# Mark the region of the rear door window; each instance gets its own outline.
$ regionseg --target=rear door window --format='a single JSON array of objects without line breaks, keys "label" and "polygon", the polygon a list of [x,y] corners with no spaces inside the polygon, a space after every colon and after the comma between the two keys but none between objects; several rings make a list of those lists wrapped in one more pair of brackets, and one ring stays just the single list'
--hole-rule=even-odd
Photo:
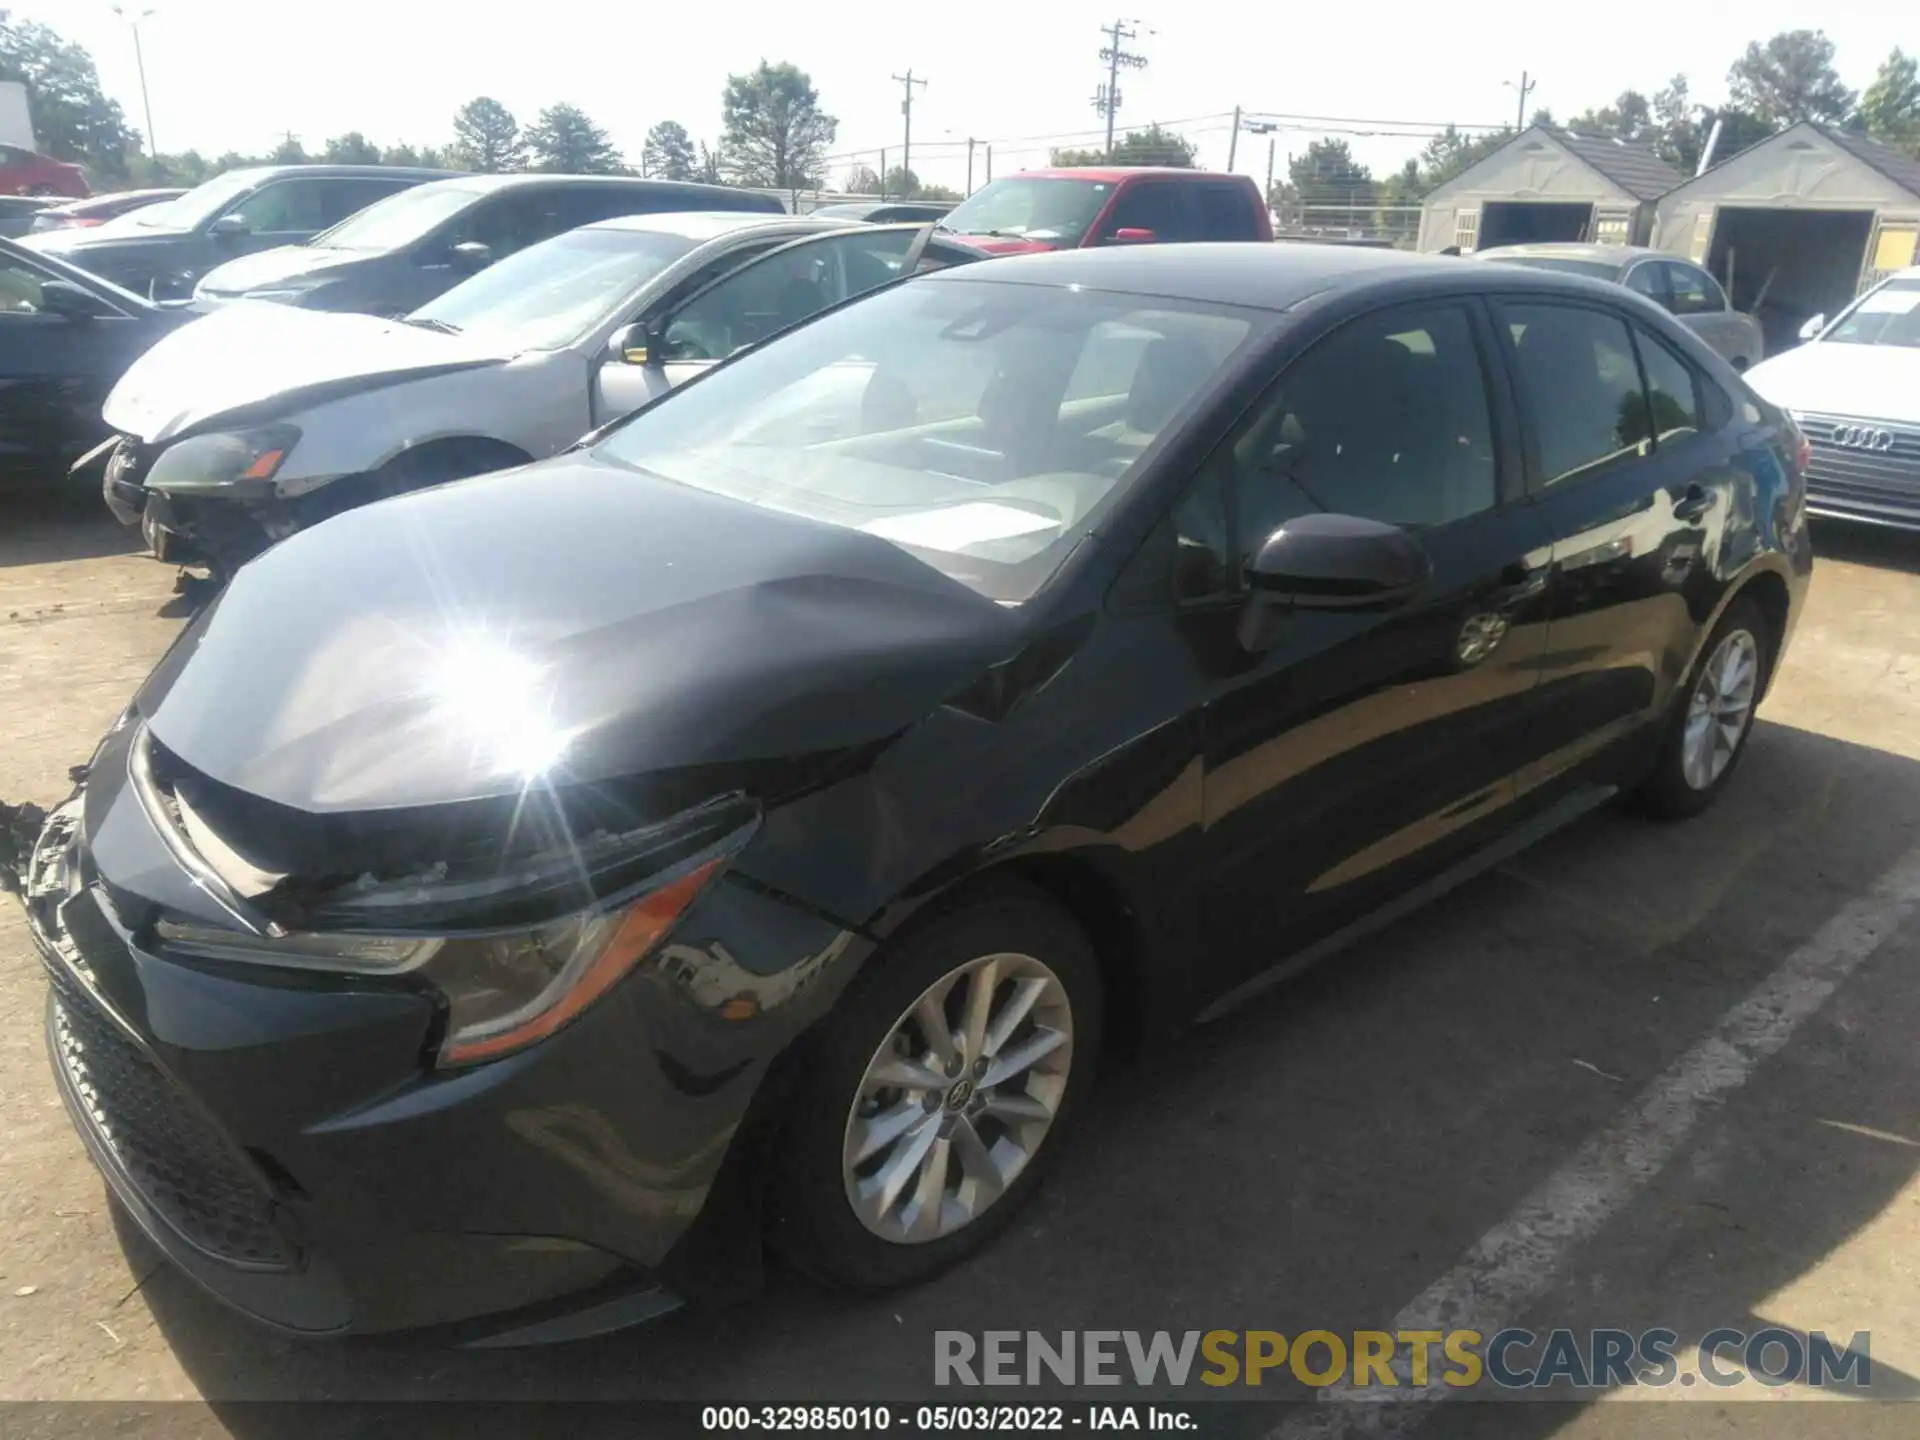
[{"label": "rear door window", "polygon": [[1662,446],[1703,430],[1701,399],[1698,380],[1692,368],[1660,341],[1636,325],[1634,332],[1644,370],[1655,443]]},{"label": "rear door window", "polygon": [[1515,346],[1517,368],[1537,445],[1541,483],[1553,485],[1581,478],[1641,452],[1652,434],[1640,370],[1625,319],[1596,309],[1557,304],[1515,303],[1501,307]]},{"label": "rear door window", "polygon": [[1109,240],[1121,229],[1150,230],[1159,242],[1183,241],[1193,238],[1188,206],[1190,186],[1164,182],[1139,182],[1124,189],[1102,229],[1102,238]]},{"label": "rear door window", "polygon": [[1193,187],[1193,197],[1199,220],[1199,239],[1210,241],[1250,241],[1260,239],[1254,208],[1244,188],[1228,184],[1204,183]]}]

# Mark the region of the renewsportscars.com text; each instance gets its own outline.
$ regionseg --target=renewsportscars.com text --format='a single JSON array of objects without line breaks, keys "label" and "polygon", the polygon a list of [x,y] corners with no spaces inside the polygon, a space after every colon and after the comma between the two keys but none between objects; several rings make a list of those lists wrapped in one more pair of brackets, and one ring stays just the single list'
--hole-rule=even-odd
[{"label": "renewsportscars.com text", "polygon": [[1291,1383],[1309,1386],[1469,1388],[1487,1383],[1505,1389],[1565,1387],[1792,1385],[1865,1389],[1871,1385],[1870,1331],[1856,1332],[1840,1344],[1818,1330],[1807,1334],[1775,1327],[1749,1332],[1727,1328],[1709,1331],[1687,1347],[1671,1329],[1503,1330],[1486,1337],[1473,1330],[1307,1331],[1291,1336],[1272,1330],[1034,1332],[1030,1331],[935,1331],[935,1384],[942,1386],[1204,1386],[1220,1387]]}]

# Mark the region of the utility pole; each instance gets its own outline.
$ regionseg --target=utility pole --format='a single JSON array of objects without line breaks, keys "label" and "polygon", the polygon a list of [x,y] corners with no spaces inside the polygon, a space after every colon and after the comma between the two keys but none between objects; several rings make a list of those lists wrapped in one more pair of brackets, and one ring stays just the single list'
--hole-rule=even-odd
[{"label": "utility pole", "polygon": [[1242,114],[1240,105],[1235,105],[1233,115],[1233,123],[1226,169],[1231,172],[1234,168],[1237,151],[1237,142],[1240,131]]},{"label": "utility pole", "polygon": [[1124,49],[1125,42],[1137,38],[1138,33],[1127,20],[1116,19],[1111,26],[1103,28],[1102,33],[1110,42],[1099,53],[1099,58],[1108,63],[1108,82],[1098,89],[1092,103],[1095,110],[1106,117],[1106,154],[1109,161],[1113,159],[1115,118],[1122,100],[1116,75],[1122,66],[1132,69],[1143,68],[1147,62],[1144,56],[1130,53]]},{"label": "utility pole", "polygon": [[911,118],[915,86],[926,87],[926,79],[916,79],[911,68],[905,75],[892,75],[894,80],[903,84],[904,97],[901,106],[904,119],[903,156],[902,166],[903,176],[903,199],[911,198],[906,192],[911,183],[910,159],[911,137]]},{"label": "utility pole", "polygon": [[1527,100],[1532,91],[1537,88],[1537,79],[1530,78],[1529,72],[1523,70],[1521,78],[1517,84],[1511,80],[1504,82],[1508,88],[1516,90],[1518,94],[1518,104],[1516,126],[1516,132],[1526,129],[1526,118]]},{"label": "utility pole", "polygon": [[991,183],[993,176],[992,145],[989,141],[985,146],[985,182]]},{"label": "utility pole", "polygon": [[969,136],[966,142],[967,146],[967,173],[965,194],[970,196],[973,192],[974,154],[977,141],[974,137]]},{"label": "utility pole", "polygon": [[118,2],[110,6],[112,12],[127,22],[131,28],[142,95],[143,111],[146,122],[146,137],[150,159],[157,156],[157,148],[154,138],[149,96],[139,31],[141,21],[151,17],[155,10],[150,6],[141,7],[135,14]]},{"label": "utility pole", "polygon": [[[1268,136],[1267,177],[1266,188],[1262,195],[1271,209],[1274,177],[1276,136],[1279,126],[1273,122],[1248,120],[1245,125],[1250,134],[1263,134]],[[1230,158],[1229,169],[1232,163]]]}]

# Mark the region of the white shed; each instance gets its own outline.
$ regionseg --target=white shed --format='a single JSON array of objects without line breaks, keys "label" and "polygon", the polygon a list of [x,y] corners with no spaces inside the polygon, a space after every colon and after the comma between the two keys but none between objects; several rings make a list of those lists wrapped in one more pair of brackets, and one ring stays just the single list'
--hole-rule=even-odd
[{"label": "white shed", "polygon": [[1725,286],[1735,307],[1758,315],[1765,330],[1769,354],[1792,345],[1803,322],[1818,314],[1832,315],[1860,291],[1895,270],[1913,264],[1920,231],[1920,162],[1867,136],[1804,121],[1746,149],[1663,195],[1656,206],[1655,246],[1706,265]]},{"label": "white shed", "polygon": [[1535,125],[1430,193],[1423,204],[1418,249],[1431,253],[1457,247],[1463,253],[1510,244],[1546,241],[1585,241],[1626,245],[1646,243],[1652,229],[1653,200],[1685,178],[1645,146]]}]

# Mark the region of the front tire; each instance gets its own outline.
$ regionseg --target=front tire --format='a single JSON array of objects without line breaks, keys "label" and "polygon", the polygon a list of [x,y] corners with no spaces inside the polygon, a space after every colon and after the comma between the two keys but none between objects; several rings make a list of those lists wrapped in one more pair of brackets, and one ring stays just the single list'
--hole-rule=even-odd
[{"label": "front tire", "polygon": [[1742,597],[1731,604],[1710,636],[1677,701],[1654,770],[1637,797],[1643,810],[1660,818],[1685,818],[1707,809],[1724,789],[1744,752],[1758,704],[1770,674],[1775,642],[1763,611],[1751,598]]},{"label": "front tire", "polygon": [[1012,1219],[1033,1191],[1078,1111],[1100,1049],[1102,1000],[1098,966],[1083,933],[1059,908],[1025,887],[1006,886],[948,912],[883,949],[826,1021],[789,1102],[769,1204],[773,1243],[798,1269],[836,1288],[875,1292],[927,1278],[977,1250]]}]

